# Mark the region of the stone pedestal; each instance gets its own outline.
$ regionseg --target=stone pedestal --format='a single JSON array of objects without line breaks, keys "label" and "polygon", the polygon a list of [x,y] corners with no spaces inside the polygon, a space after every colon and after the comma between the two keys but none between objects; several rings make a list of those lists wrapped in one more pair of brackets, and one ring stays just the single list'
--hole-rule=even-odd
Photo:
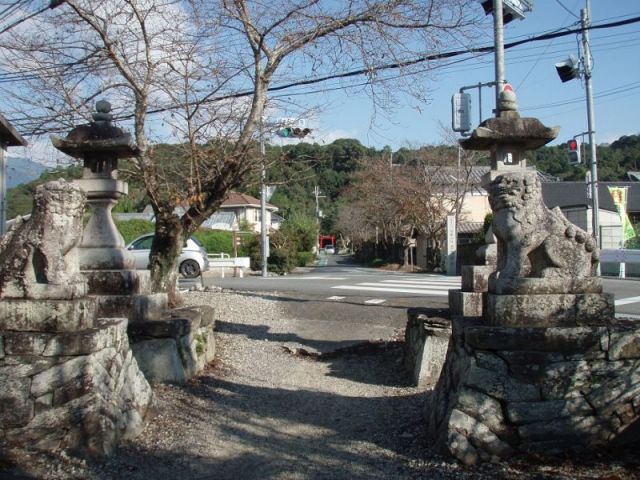
[{"label": "stone pedestal", "polygon": [[487,293],[485,297],[485,320],[488,325],[503,326],[519,326],[538,327],[561,326],[600,325],[607,320],[613,320],[615,313],[614,298],[612,294],[557,294],[535,295],[502,295]]},{"label": "stone pedestal", "polygon": [[408,310],[408,321],[405,333],[404,365],[412,374],[416,386],[425,388],[432,387],[437,383],[445,360],[451,331],[451,321],[448,315],[448,311],[444,309],[412,308]]},{"label": "stone pedestal", "polygon": [[132,348],[139,365],[148,380],[152,383],[168,382],[177,383],[183,383],[203,369],[207,364],[213,360],[215,353],[215,340],[213,331],[214,313],[212,307],[200,306],[172,310],[169,316],[159,320],[130,324],[129,329],[129,334],[133,342]]},{"label": "stone pedestal", "polygon": [[449,305],[452,317],[482,317],[483,311],[483,293],[488,291],[488,279],[490,274],[495,270],[495,266],[487,265],[462,266],[461,271],[461,290],[449,290]]},{"label": "stone pedestal", "polygon": [[0,414],[0,449],[42,450],[69,449],[85,454],[107,455],[119,441],[134,436],[142,430],[144,417],[151,400],[150,386],[139,369],[128,342],[126,318],[102,318],[97,316],[96,300],[86,296],[87,282],[79,272],[77,249],[81,234],[84,195],[80,189],[63,181],[48,182],[36,190],[36,206],[30,219],[9,231],[0,251],[0,262],[3,266],[0,278]]},{"label": "stone pedestal", "polygon": [[588,450],[618,442],[637,441],[640,417],[640,326],[633,322],[607,322],[600,326],[525,328],[496,327],[471,325],[459,320],[454,322],[448,357],[440,379],[426,407],[429,434],[441,448],[468,465],[481,461],[494,461],[529,452],[550,453],[575,450]]},{"label": "stone pedestal", "polygon": [[[109,318],[96,320],[91,328],[62,332],[51,329],[35,331],[8,331],[3,328],[0,334],[0,368],[3,387],[0,391],[0,448],[7,449],[47,450],[70,449],[84,454],[99,455],[109,454],[120,441],[136,436],[143,429],[143,419],[151,402],[152,392],[133,355],[128,343],[126,319]],[[0,320],[4,324],[13,321],[5,317]],[[51,308],[59,308],[59,302],[53,302]],[[47,308],[46,302],[39,301],[41,308]]]}]

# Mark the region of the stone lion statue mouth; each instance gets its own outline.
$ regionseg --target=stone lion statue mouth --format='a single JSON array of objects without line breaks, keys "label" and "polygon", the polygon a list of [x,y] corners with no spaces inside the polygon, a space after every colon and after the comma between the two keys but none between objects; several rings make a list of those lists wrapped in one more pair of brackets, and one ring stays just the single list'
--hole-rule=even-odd
[{"label": "stone lion statue mouth", "polygon": [[492,228],[497,239],[498,251],[497,271],[489,278],[489,292],[501,294],[572,293],[600,293],[602,289],[600,280],[594,277],[599,257],[599,250],[591,236],[567,220],[558,207],[550,211],[543,202],[540,181],[535,171],[505,173],[495,178],[489,186],[489,200],[494,214]]}]

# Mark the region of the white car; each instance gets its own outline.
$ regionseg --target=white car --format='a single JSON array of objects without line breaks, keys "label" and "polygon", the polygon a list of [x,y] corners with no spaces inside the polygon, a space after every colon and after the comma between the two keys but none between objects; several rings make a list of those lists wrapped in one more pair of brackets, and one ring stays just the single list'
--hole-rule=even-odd
[{"label": "white car", "polygon": [[[209,263],[207,253],[203,246],[195,237],[190,237],[183,247],[179,259],[179,272],[186,278],[196,278],[204,271],[208,271]],[[125,247],[135,257],[135,269],[145,269],[149,268],[149,256],[154,234],[146,234],[137,238]]]},{"label": "white car", "polygon": [[326,254],[335,254],[335,249],[334,245],[328,245],[324,247],[324,250]]}]

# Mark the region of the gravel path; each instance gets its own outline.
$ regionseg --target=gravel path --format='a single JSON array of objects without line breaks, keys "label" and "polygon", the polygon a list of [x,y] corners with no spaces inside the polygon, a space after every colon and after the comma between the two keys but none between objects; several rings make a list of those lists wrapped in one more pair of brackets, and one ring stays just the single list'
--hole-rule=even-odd
[{"label": "gravel path", "polygon": [[425,393],[411,387],[401,364],[401,344],[394,341],[364,349],[347,351],[317,359],[282,347],[296,324],[277,301],[230,293],[190,292],[185,297],[188,304],[211,304],[217,308],[217,359],[205,373],[184,386],[161,385],[154,388],[155,396],[154,414],[142,435],[102,463],[79,460],[60,455],[53,458],[33,457],[23,472],[29,476],[8,478],[173,479],[441,479],[589,479],[620,480],[637,478],[637,464],[625,457],[592,456],[587,459],[564,459],[541,465],[522,460],[518,463],[487,465],[469,469],[431,452],[422,428],[422,409]]}]

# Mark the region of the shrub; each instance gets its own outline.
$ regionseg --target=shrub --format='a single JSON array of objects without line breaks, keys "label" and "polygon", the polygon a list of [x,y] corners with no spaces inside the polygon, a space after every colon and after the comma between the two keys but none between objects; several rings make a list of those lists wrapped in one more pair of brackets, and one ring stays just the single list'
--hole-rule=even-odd
[{"label": "shrub", "polygon": [[297,252],[297,266],[302,267],[304,267],[311,264],[315,258],[314,254],[311,252]]},{"label": "shrub", "polygon": [[214,230],[206,229],[198,229],[193,236],[195,237],[201,242],[208,253],[226,253],[232,256],[233,254],[233,247],[232,243],[233,239],[233,234],[229,231]]}]

